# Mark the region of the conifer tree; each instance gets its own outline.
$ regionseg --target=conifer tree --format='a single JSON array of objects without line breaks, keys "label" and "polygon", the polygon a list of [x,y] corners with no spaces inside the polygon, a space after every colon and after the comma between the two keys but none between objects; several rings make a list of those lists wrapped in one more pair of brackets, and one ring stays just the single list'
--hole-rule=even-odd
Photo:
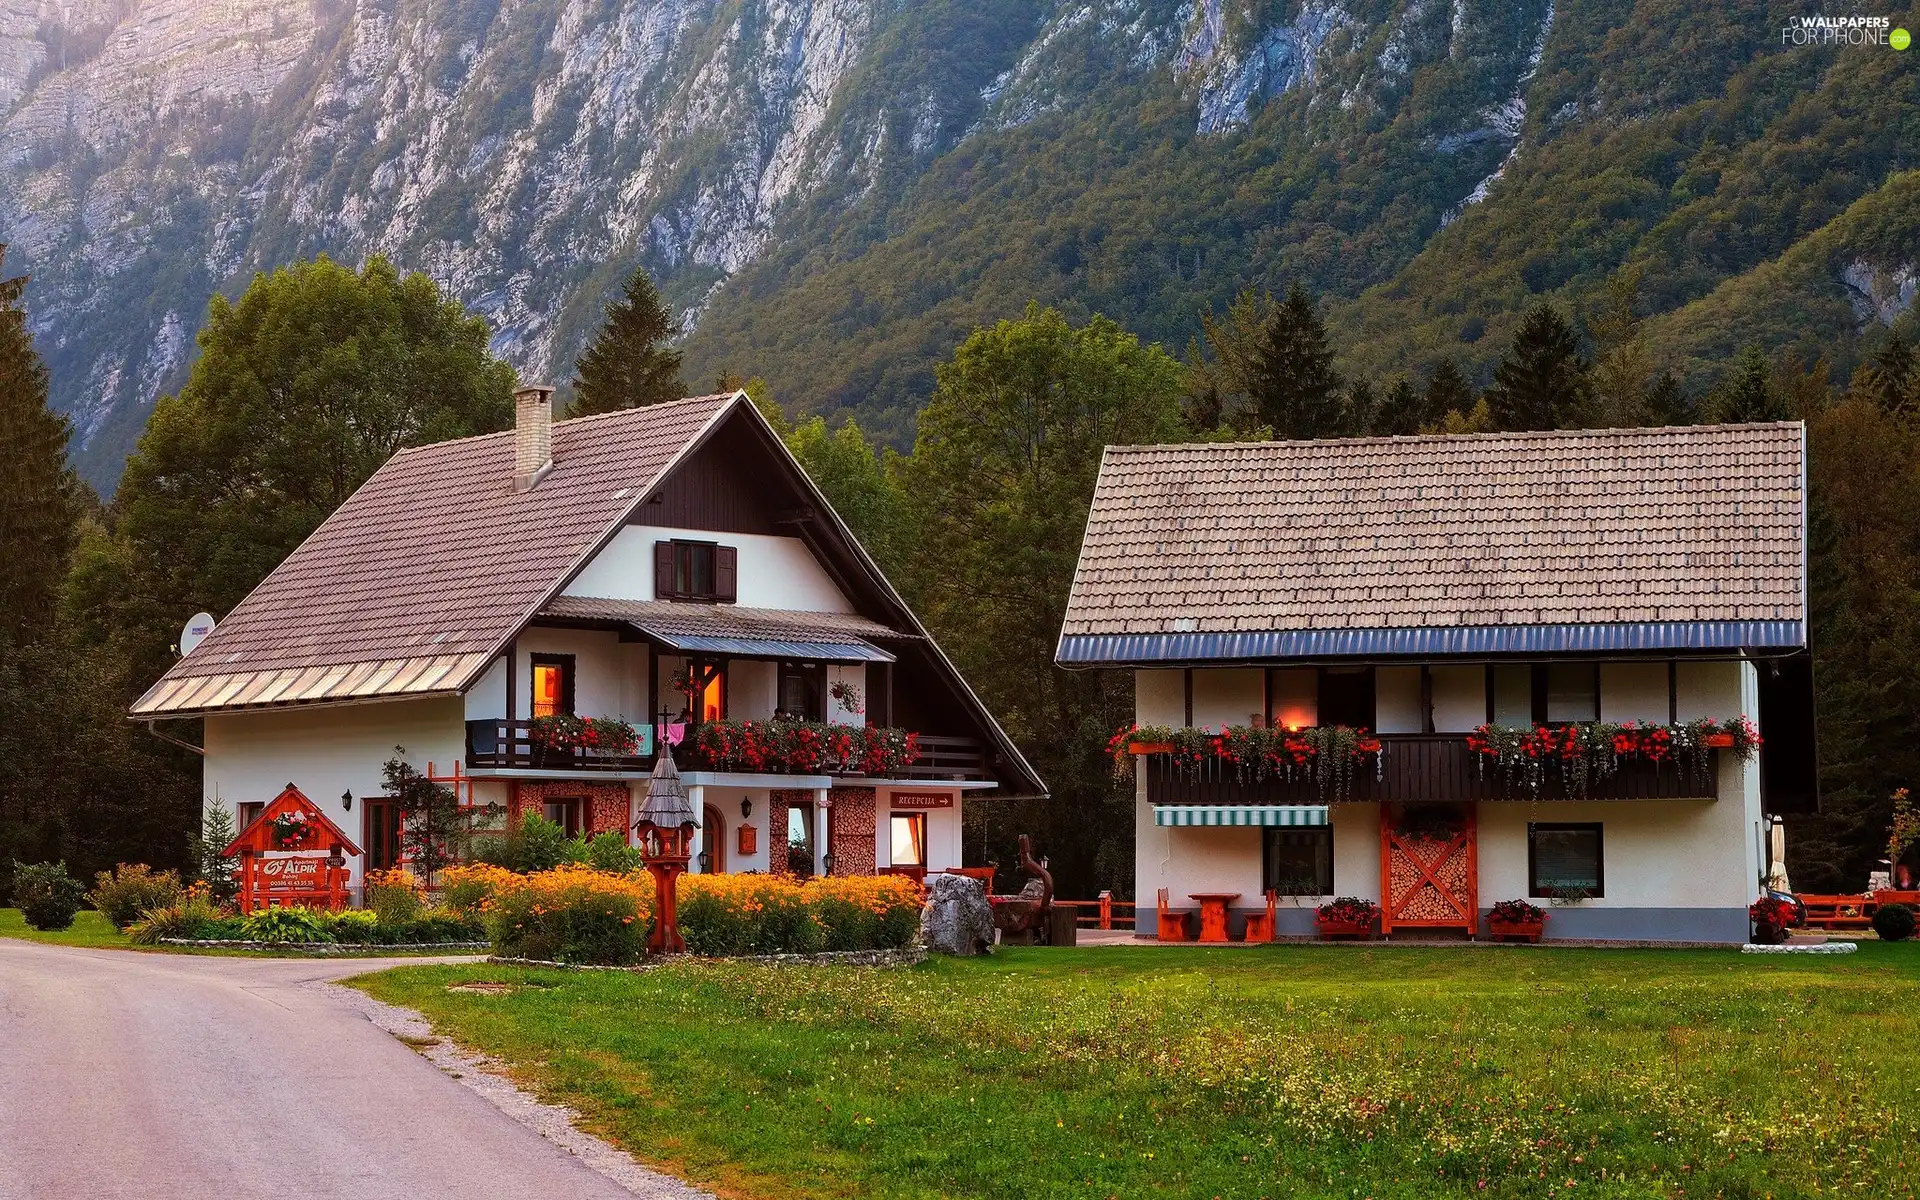
[{"label": "conifer tree", "polygon": [[575,397],[567,413],[578,416],[652,405],[679,399],[686,393],[679,375],[683,353],[671,343],[678,329],[645,268],[636,268],[625,284],[620,300],[608,305],[602,329],[576,363]]},{"label": "conifer tree", "polygon": [[1424,399],[1404,374],[1395,377],[1376,409],[1369,426],[1373,433],[1388,436],[1417,434],[1423,423]]},{"label": "conifer tree", "polygon": [[34,348],[20,302],[27,283],[26,276],[0,281],[0,445],[7,449],[0,456],[0,608],[0,639],[25,641],[35,627],[43,627],[55,602],[73,543],[79,486],[66,460],[71,423],[48,407],[48,375]]},{"label": "conifer tree", "polygon": [[1420,427],[1436,426],[1450,413],[1459,413],[1463,418],[1472,413],[1477,398],[1473,387],[1452,357],[1443,359],[1436,365],[1424,391]]},{"label": "conifer tree", "polygon": [[1645,400],[1645,414],[1648,424],[1656,426],[1673,426],[1693,424],[1697,419],[1696,407],[1692,398],[1688,396],[1676,377],[1669,371],[1661,374],[1647,390]]},{"label": "conifer tree", "polygon": [[1740,351],[1730,373],[1714,391],[1707,405],[1710,419],[1719,423],[1765,422],[1790,419],[1792,413],[1780,390],[1774,386],[1772,369],[1762,349],[1756,345],[1749,345]]},{"label": "conifer tree", "polygon": [[1260,420],[1271,428],[1275,439],[1290,440],[1336,436],[1345,431],[1347,423],[1341,376],[1335,370],[1324,324],[1304,287],[1296,281],[1268,318],[1251,367],[1248,392]]},{"label": "conifer tree", "polygon": [[1579,355],[1577,335],[1568,321],[1552,305],[1544,302],[1535,305],[1524,317],[1485,397],[1498,429],[1509,431],[1579,428],[1585,421],[1590,384],[1588,363]]},{"label": "conifer tree", "polygon": [[1896,333],[1873,358],[1862,373],[1864,389],[1884,411],[1893,414],[1901,413],[1911,403],[1915,390],[1914,385],[1920,375],[1914,352]]}]

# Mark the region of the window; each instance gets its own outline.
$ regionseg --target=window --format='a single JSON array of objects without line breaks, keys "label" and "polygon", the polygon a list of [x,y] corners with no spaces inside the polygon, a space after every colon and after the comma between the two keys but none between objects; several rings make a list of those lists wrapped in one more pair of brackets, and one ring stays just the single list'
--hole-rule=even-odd
[{"label": "window", "polygon": [[655,543],[655,590],[657,599],[713,603],[734,603],[737,598],[737,548],[709,542],[678,540],[662,540]]},{"label": "window", "polygon": [[782,662],[779,669],[778,711],[789,719],[816,721],[825,720],[824,693],[824,669],[820,664],[789,662]]},{"label": "window", "polygon": [[1328,896],[1334,893],[1332,862],[1332,829],[1327,827],[1267,830],[1264,860],[1264,889],[1273,890],[1283,895]]},{"label": "window", "polygon": [[583,832],[586,801],[582,798],[545,799],[542,804],[542,815],[549,821],[561,827],[569,837],[579,837]]},{"label": "window", "polygon": [[1599,897],[1604,895],[1602,825],[1598,823],[1528,823],[1529,896],[1551,898],[1572,896]]},{"label": "window", "polygon": [[570,655],[549,655],[535,654],[530,657],[532,681],[531,715],[535,718],[574,714],[574,657]]},{"label": "window", "polygon": [[1516,727],[1531,727],[1535,721],[1533,698],[1533,670],[1529,664],[1498,664],[1489,668],[1491,685],[1489,719],[1494,724]]},{"label": "window", "polygon": [[925,814],[918,813],[896,814],[890,816],[890,863],[894,866],[906,866],[923,867],[927,865],[925,852],[927,820]]},{"label": "window", "polygon": [[787,816],[788,871],[799,876],[811,876],[813,872],[813,806],[809,803],[789,805]]},{"label": "window", "polygon": [[1591,663],[1554,663],[1547,666],[1546,719],[1551,722],[1584,722],[1599,720],[1598,665]]},{"label": "window", "polygon": [[255,821],[259,819],[265,807],[265,802],[243,802],[238,804],[236,818],[238,831],[244,831]]},{"label": "window", "polygon": [[1371,667],[1357,668],[1323,668],[1318,684],[1318,718],[1321,725],[1374,729],[1376,724],[1375,674]]}]

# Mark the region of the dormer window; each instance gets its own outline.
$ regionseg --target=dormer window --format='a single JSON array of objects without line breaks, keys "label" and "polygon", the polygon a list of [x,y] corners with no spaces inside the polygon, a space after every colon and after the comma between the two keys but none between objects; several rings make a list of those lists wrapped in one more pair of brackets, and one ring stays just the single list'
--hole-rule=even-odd
[{"label": "dormer window", "polygon": [[708,542],[675,539],[655,541],[656,599],[709,603],[734,603],[737,599],[737,548]]}]

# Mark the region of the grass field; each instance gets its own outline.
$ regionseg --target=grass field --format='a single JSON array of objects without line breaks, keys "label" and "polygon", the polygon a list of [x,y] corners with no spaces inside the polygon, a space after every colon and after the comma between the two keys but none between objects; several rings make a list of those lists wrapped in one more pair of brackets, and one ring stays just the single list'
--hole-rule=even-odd
[{"label": "grass field", "polygon": [[74,923],[69,929],[58,931],[38,931],[27,926],[19,909],[0,907],[0,937],[15,938],[51,944],[104,948],[137,949],[114,925],[98,912],[89,910],[78,913]]},{"label": "grass field", "polygon": [[[639,975],[479,966],[402,968],[359,981],[372,995],[424,1011],[444,1034],[510,1062],[523,1082],[584,1112],[590,1125],[648,1160],[729,1195],[764,1197],[1170,1197],[1685,1196],[1690,1197],[1909,1196],[1920,1169],[1920,949],[1868,942],[1847,958],[1742,956],[1730,951],[1367,949],[1278,948],[1235,952],[1141,948],[1031,950],[889,971],[683,963]],[[448,985],[479,979],[515,985],[504,995],[448,992]]]}]

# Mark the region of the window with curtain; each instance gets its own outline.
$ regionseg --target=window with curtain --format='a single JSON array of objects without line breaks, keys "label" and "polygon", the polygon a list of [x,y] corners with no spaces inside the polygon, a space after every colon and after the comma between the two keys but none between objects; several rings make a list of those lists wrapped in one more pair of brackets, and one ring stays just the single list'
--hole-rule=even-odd
[{"label": "window with curtain", "polygon": [[1604,895],[1602,824],[1598,823],[1529,823],[1529,896],[1551,898],[1576,895],[1598,897]]},{"label": "window with curtain", "polygon": [[1266,831],[1263,890],[1272,890],[1282,895],[1329,896],[1334,894],[1332,859],[1332,830],[1328,827],[1312,828],[1273,828]]},{"label": "window with curtain", "polygon": [[573,659],[571,655],[534,655],[530,658],[532,693],[530,711],[535,718],[572,714],[574,710]]},{"label": "window with curtain", "polygon": [[891,864],[895,866],[908,866],[923,867],[927,865],[925,850],[927,820],[925,814],[914,813],[896,814],[890,816]]}]

